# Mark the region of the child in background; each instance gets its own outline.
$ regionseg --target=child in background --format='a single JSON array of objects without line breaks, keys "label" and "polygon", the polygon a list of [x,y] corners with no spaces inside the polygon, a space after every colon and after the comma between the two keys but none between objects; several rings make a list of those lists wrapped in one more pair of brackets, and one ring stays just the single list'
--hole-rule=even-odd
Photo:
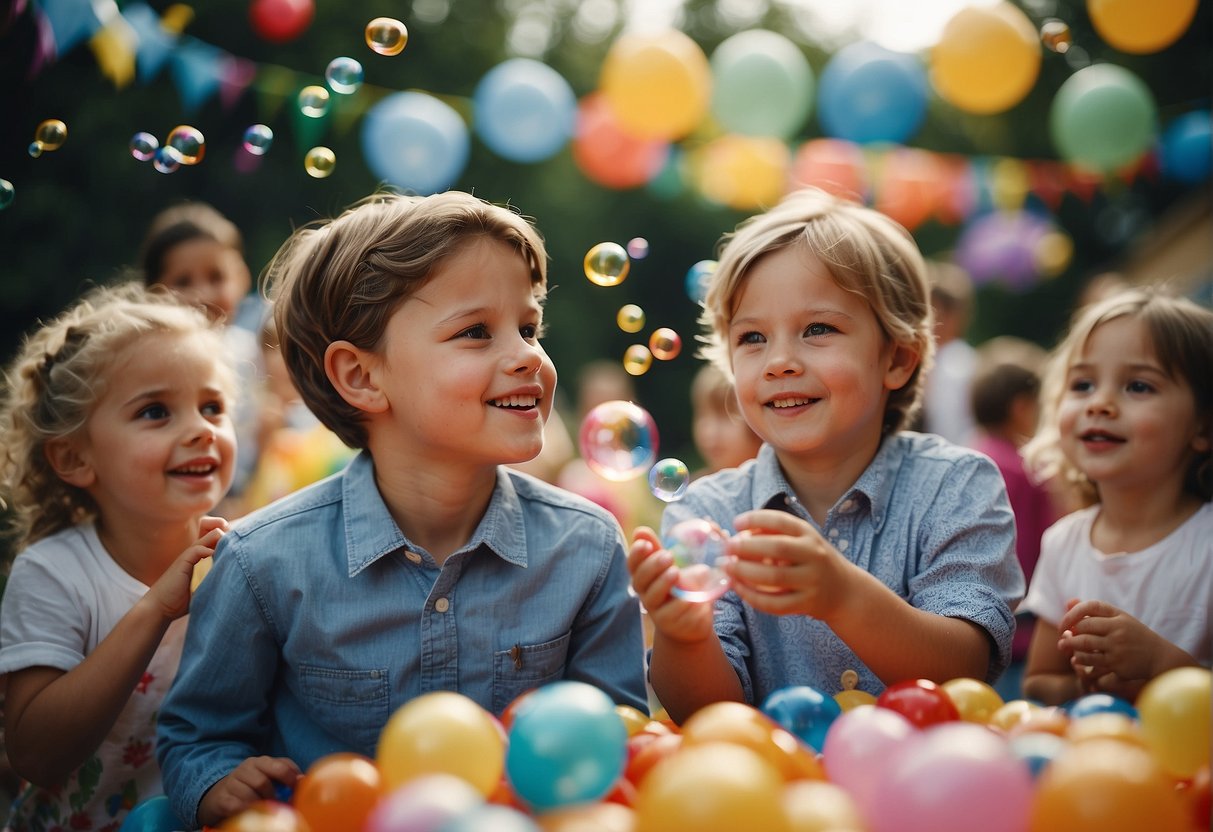
[{"label": "child in background", "polygon": [[163,210],[153,218],[141,247],[141,266],[144,283],[149,286],[161,284],[188,301],[201,305],[211,318],[222,324],[225,345],[231,362],[238,374],[238,394],[231,415],[239,439],[235,473],[231,490],[233,497],[242,494],[253,471],[259,454],[257,417],[254,394],[262,378],[261,350],[257,342],[256,331],[233,325],[242,302],[250,293],[251,275],[243,254],[242,235],[235,225],[210,205],[199,202],[186,202]]},{"label": "child in background", "polygon": [[718,367],[710,363],[704,365],[696,374],[691,385],[692,431],[694,443],[704,462],[704,468],[700,476],[728,468],[738,467],[744,462],[755,457],[763,443],[741,416],[732,382]]},{"label": "child in background", "polygon": [[976,350],[964,339],[972,314],[974,295],[972,280],[964,269],[954,263],[932,260],[927,263],[936,350],[932,367],[926,376],[922,404],[922,423],[924,431],[937,434],[957,444],[968,444],[972,441],[975,425],[970,403],[970,387],[977,360]]},{"label": "child in background", "polygon": [[[978,350],[978,366],[971,385],[972,410],[978,427],[972,446],[992,459],[1002,474],[1016,522],[1016,554],[1027,581],[1031,579],[1039,555],[1041,535],[1059,516],[1053,497],[1044,485],[1036,483],[1026,471],[1020,450],[1036,433],[1039,416],[1040,371],[1047,357],[1045,350],[1025,340],[1003,335],[986,342]],[[1005,701],[1020,698],[1024,662],[1031,639],[1035,619],[1029,612],[1017,613],[1011,664],[995,686]]]},{"label": "child in background", "polygon": [[371,756],[392,712],[418,695],[437,690],[457,690],[497,715],[525,691],[564,678],[594,684],[623,705],[646,707],[640,605],[628,594],[622,533],[613,518],[597,505],[505,466],[539,454],[557,372],[540,344],[547,265],[542,240],[528,221],[509,210],[455,191],[422,198],[388,194],[369,197],[334,220],[296,231],[268,267],[282,354],[305,404],[328,428],[361,453],[340,473],[244,518],[224,537],[196,604],[180,675],[161,711],[158,752],[172,805],[189,827],[216,824],[295,780],[318,758],[344,750]]},{"label": "child in background", "polygon": [[25,781],[5,828],[12,830],[116,830],[134,804],[162,793],[160,772],[153,755],[157,710],[177,667],[183,640],[193,567],[210,554],[227,525],[221,518],[204,516],[221,500],[232,477],[236,442],[227,411],[235,377],[221,361],[222,338],[200,311],[133,284],[93,291],[70,310],[28,337],[6,375],[7,395],[0,409],[0,486],[10,501],[18,547],[0,612],[0,673],[8,674],[4,732],[13,768]]},{"label": "child in background", "polygon": [[930,308],[922,258],[906,231],[879,213],[815,189],[793,192],[767,213],[744,221],[725,246],[707,292],[702,320],[709,332],[705,356],[733,377],[742,414],[764,443],[755,462],[698,480],[663,514],[663,530],[687,518],[707,518],[729,533],[731,590],[713,606],[682,601],[670,594],[679,574],[652,530],[638,530],[628,558],[634,586],[656,627],[650,673],[654,690],[672,717],[679,722],[707,703],[725,699],[761,704],[771,692],[790,685],[808,685],[828,695],[838,691],[844,671],[856,671],[859,688],[877,695],[889,684],[908,679],[996,678],[1009,660],[1014,605],[1023,591],[1023,577],[1013,551],[1013,518],[999,471],[988,458],[935,437],[900,431],[919,403],[923,369],[932,354]]},{"label": "child in background", "polygon": [[1191,302],[1147,291],[1128,291],[1080,310],[1068,335],[1056,351],[1045,380],[1042,431],[1026,450],[1029,463],[1042,476],[1058,475],[1083,491],[1090,505],[1061,519],[1045,533],[1039,561],[1023,606],[1039,618],[1027,660],[1024,694],[1047,704],[1059,704],[1090,692],[1105,692],[1132,701],[1148,681],[1170,668],[1192,665],[1210,667],[1213,614],[1213,462],[1213,313]]}]

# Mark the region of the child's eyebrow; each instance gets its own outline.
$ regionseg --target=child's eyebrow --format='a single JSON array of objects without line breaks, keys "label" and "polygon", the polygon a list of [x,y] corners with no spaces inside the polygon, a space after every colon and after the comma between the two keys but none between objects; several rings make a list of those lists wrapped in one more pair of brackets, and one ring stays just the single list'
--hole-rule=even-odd
[{"label": "child's eyebrow", "polygon": [[[852,315],[840,309],[829,307],[811,308],[800,310],[793,310],[794,314],[803,317],[816,317],[820,316],[842,318],[849,320],[853,319]],[[758,316],[733,317],[729,322],[730,327],[738,325],[748,325],[765,319]]]}]

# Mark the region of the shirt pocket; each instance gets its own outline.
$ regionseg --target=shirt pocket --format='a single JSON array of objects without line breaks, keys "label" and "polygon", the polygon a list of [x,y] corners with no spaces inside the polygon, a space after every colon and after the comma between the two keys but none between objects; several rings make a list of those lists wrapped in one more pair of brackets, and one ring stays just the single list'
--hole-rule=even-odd
[{"label": "shirt pocket", "polygon": [[507,650],[494,652],[493,704],[492,711],[499,715],[518,697],[528,691],[563,678],[571,635],[571,631],[551,641],[532,645],[518,644]]},{"label": "shirt pocket", "polygon": [[368,756],[373,756],[380,734],[390,715],[390,699],[389,676],[387,668],[361,670],[328,668],[301,664],[299,674],[304,701],[315,723]]}]

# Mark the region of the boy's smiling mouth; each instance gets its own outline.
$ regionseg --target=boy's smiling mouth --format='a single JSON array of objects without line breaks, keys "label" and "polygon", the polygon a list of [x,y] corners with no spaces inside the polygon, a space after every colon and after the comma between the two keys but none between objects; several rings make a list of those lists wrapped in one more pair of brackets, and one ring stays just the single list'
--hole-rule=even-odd
[{"label": "boy's smiling mouth", "polygon": [[768,402],[766,406],[775,409],[787,409],[810,405],[821,399],[798,396],[794,396],[776,399]]},{"label": "boy's smiling mouth", "polygon": [[489,400],[489,404],[495,407],[510,409],[527,409],[535,407],[538,402],[538,398],[534,396],[527,396],[513,395],[502,398]]}]

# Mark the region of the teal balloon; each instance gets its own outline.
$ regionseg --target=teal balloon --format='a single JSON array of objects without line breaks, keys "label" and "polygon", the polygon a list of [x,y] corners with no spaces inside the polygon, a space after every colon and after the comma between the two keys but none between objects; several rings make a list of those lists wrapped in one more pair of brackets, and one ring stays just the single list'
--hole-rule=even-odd
[{"label": "teal balloon", "polygon": [[725,130],[740,134],[789,138],[798,133],[805,124],[813,104],[815,80],[811,67],[800,48],[784,36],[771,31],[754,29],[738,33],[726,39],[713,52],[710,61],[713,76],[712,113]]},{"label": "teal balloon", "polygon": [[514,58],[499,64],[483,76],[473,93],[474,129],[483,142],[496,154],[511,161],[531,163],[547,159],[559,151],[572,139],[576,122],[577,102],[572,86],[555,70],[541,62],[524,58]]},{"label": "teal balloon", "polygon": [[186,825],[178,819],[171,808],[167,796],[161,795],[140,802],[130,810],[119,828],[119,832],[169,832],[186,829]]},{"label": "teal balloon", "polygon": [[915,55],[891,51],[872,42],[860,41],[843,47],[831,57],[822,73],[818,86],[818,118],[826,135],[862,144],[878,142],[906,143],[917,133],[926,116],[928,81],[921,59]]},{"label": "teal balloon", "polygon": [[448,105],[429,95],[417,92],[400,92],[388,96],[374,105],[364,117],[360,136],[364,160],[374,175],[392,185],[419,195],[428,195],[449,189],[456,183],[466,167],[470,146],[468,130],[461,116]]},{"label": "teal balloon", "polygon": [[1077,165],[1104,171],[1113,171],[1133,162],[1149,149],[1157,133],[1157,107],[1150,89],[1137,75],[1122,67],[1106,63],[1088,66],[1076,72],[1060,86],[1052,102],[1049,117],[1049,126],[1054,145],[1063,158]]}]

